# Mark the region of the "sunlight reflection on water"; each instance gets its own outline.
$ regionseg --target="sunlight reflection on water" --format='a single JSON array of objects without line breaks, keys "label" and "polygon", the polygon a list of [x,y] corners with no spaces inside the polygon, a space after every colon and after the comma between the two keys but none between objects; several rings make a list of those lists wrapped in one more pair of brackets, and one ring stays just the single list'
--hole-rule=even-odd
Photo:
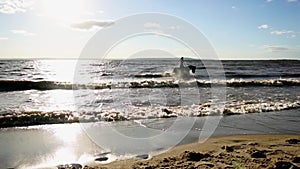
[{"label": "sunlight reflection on water", "polygon": [[[80,164],[88,163],[94,161],[95,156],[94,155],[98,152],[100,152],[86,136],[81,127],[80,124],[68,124],[66,125],[49,125],[45,126],[33,127],[31,128],[36,128],[45,132],[46,134],[44,140],[44,144],[51,144],[51,142],[55,142],[55,145],[50,152],[31,158],[30,160],[35,159],[36,163],[34,164],[30,163],[24,164],[18,168],[50,168],[55,168],[55,166],[75,163]],[[47,140],[48,136],[50,139],[50,135],[53,140]],[[36,147],[37,150],[42,147]]]},{"label": "sunlight reflection on water", "polygon": [[37,68],[42,72],[46,72],[46,77],[43,78],[47,79],[54,81],[67,82],[72,82],[74,77],[75,69],[77,62],[76,60],[40,60],[36,61]]}]

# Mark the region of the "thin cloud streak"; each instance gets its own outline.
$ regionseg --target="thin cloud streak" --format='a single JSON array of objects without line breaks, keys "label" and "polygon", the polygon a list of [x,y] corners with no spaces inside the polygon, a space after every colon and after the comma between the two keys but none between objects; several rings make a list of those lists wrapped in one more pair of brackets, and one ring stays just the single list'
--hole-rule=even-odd
[{"label": "thin cloud streak", "polygon": [[11,30],[11,32],[15,34],[19,34],[25,36],[33,36],[37,34],[30,32],[29,32],[25,30]]},{"label": "thin cloud streak", "polygon": [[288,35],[286,36],[292,38],[296,37],[297,32],[290,30],[284,30],[278,31],[280,30],[276,30],[271,32],[270,33],[270,34],[275,35],[281,36],[282,35]]},{"label": "thin cloud streak", "polygon": [[295,32],[290,30],[286,31],[287,30],[283,30],[281,31],[276,30],[269,33],[277,35],[291,34],[295,34]]},{"label": "thin cloud streak", "polygon": [[114,21],[105,21],[93,20],[89,20],[87,21],[82,22],[78,23],[76,23],[69,25],[73,28],[83,30],[89,30],[95,27],[106,27],[110,26],[114,24]]},{"label": "thin cloud streak", "polygon": [[291,49],[285,46],[281,45],[264,45],[263,48],[264,49],[268,51],[269,52],[286,52],[290,50],[291,50]]}]

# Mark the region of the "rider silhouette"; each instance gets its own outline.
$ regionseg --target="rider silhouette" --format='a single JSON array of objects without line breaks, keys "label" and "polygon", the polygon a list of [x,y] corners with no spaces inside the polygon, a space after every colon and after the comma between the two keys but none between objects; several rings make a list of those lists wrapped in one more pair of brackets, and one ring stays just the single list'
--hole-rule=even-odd
[{"label": "rider silhouette", "polygon": [[181,57],[180,62],[180,68],[183,68],[184,66],[184,59],[185,58]]}]

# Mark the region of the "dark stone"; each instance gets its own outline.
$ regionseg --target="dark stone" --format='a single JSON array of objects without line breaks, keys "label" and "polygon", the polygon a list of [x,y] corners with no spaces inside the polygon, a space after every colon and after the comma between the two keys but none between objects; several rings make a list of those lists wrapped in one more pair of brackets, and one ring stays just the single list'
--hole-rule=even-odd
[{"label": "dark stone", "polygon": [[80,164],[67,164],[65,165],[61,165],[57,166],[57,169],[82,169],[82,165]]},{"label": "dark stone", "polygon": [[228,152],[233,152],[234,150],[235,149],[231,146],[223,146],[222,149],[226,150]]},{"label": "dark stone", "polygon": [[275,165],[275,169],[289,169],[294,165],[292,163],[284,161],[278,161],[280,162],[276,162]]},{"label": "dark stone", "polygon": [[146,166],[145,169],[154,169],[154,167],[150,166]]},{"label": "dark stone", "polygon": [[251,154],[252,159],[253,158],[266,158],[266,156],[264,152],[262,151],[258,151]]},{"label": "dark stone", "polygon": [[149,157],[149,155],[147,154],[143,154],[135,156],[138,158],[144,159],[148,159]]},{"label": "dark stone", "polygon": [[227,155],[226,154],[222,152],[218,154],[219,157],[223,157]]},{"label": "dark stone", "polygon": [[59,165],[55,167],[57,167],[57,169],[65,169],[65,166],[63,165]]},{"label": "dark stone", "polygon": [[168,115],[173,113],[169,110],[165,108],[164,108],[161,110],[167,114]]},{"label": "dark stone", "polygon": [[300,163],[300,155],[299,157],[295,157],[292,162],[296,163]]},{"label": "dark stone", "polygon": [[290,144],[296,144],[300,142],[300,140],[298,139],[290,139],[285,141],[288,142]]},{"label": "dark stone", "polygon": [[165,162],[169,162],[169,159],[165,158],[164,157],[163,162],[167,163]]},{"label": "dark stone", "polygon": [[108,159],[108,157],[98,157],[100,158],[96,158],[95,161],[107,161]]},{"label": "dark stone", "polygon": [[187,159],[187,161],[200,161],[202,159],[210,157],[210,155],[208,154],[204,154],[196,152],[193,152],[185,151],[182,157],[183,159]]}]

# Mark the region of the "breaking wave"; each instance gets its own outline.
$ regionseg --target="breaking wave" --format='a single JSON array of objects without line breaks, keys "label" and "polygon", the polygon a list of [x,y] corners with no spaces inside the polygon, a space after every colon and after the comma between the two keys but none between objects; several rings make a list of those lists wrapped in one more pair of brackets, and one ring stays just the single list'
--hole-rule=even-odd
[{"label": "breaking wave", "polygon": [[116,121],[135,120],[144,119],[165,118],[191,116],[193,117],[222,115],[223,116],[243,114],[268,112],[286,110],[292,109],[296,109],[300,108],[300,100],[289,100],[267,101],[248,100],[246,101],[235,101],[225,104],[225,107],[222,108],[217,106],[212,103],[206,103],[198,105],[185,106],[163,107],[150,107],[138,108],[130,110],[119,110],[103,109],[98,111],[90,112],[54,111],[56,112],[31,111],[23,112],[13,112],[7,113],[0,115],[0,128],[23,126],[39,125],[46,124],[69,123],[87,122],[108,121]]},{"label": "breaking wave", "polygon": [[44,90],[61,89],[72,89],[72,84],[66,83],[62,83],[51,81],[27,81],[7,80],[1,80],[0,83],[0,91],[12,91],[31,90],[31,89],[38,90]]},{"label": "breaking wave", "polygon": [[[98,90],[96,89],[117,88],[166,88],[179,87],[179,84],[188,85],[193,83],[196,81],[181,81],[172,79],[174,80],[140,80],[125,82],[118,82],[100,83],[78,84],[67,83],[50,81],[28,81],[6,80],[0,80],[0,91],[12,91],[33,90],[45,90],[62,89],[66,90],[89,89],[93,89]],[[198,87],[222,86],[226,85],[228,87],[254,87],[265,86],[271,87],[294,86],[300,86],[300,79],[280,79],[258,80],[241,80],[230,79],[232,80],[220,81],[196,80]]]}]

